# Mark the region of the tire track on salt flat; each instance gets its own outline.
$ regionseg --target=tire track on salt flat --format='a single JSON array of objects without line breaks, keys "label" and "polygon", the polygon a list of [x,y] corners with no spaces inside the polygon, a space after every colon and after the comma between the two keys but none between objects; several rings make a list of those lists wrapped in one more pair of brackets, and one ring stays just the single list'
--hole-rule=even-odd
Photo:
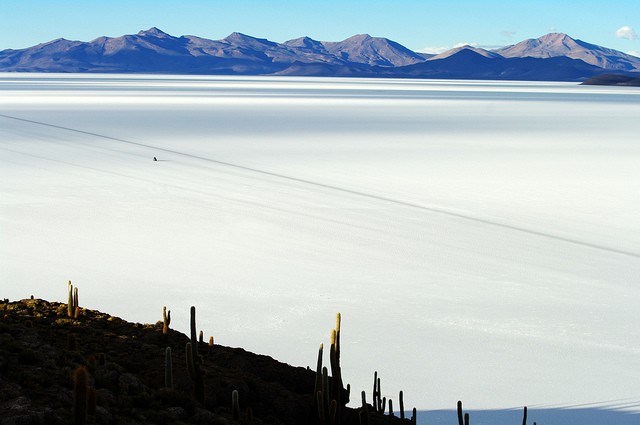
[{"label": "tire track on salt flat", "polygon": [[442,215],[482,224],[567,243],[593,249],[640,259],[640,253],[628,251],[543,232],[535,230],[463,214],[439,208],[426,206],[419,204],[333,185],[250,167],[206,157],[144,143],[136,142],[92,132],[69,127],[2,114],[0,117],[32,124],[54,128],[127,144],[200,160],[232,168],[295,182],[365,198],[423,211]]}]

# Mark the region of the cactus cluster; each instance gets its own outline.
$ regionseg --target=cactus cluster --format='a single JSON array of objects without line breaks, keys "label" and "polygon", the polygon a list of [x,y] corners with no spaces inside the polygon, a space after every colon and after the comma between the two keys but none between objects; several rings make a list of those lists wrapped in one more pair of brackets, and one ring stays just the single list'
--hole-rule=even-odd
[{"label": "cactus cluster", "polygon": [[[314,391],[314,403],[318,413],[319,423],[323,425],[337,423],[341,423],[340,413],[342,408],[349,402],[350,386],[345,389],[343,385],[340,361],[340,338],[341,316],[339,312],[336,317],[336,326],[331,335],[330,361],[332,374],[330,381],[327,368],[322,366],[323,362],[323,344],[319,347],[316,370],[316,377]],[[381,381],[376,370],[374,376],[372,408],[374,413],[385,414],[387,403],[387,398],[382,396]],[[366,391],[361,391],[362,406],[358,413],[359,425],[368,425],[370,420],[369,405],[366,399]],[[405,420],[403,391],[399,391],[399,397],[400,419]],[[389,398],[388,403],[390,416],[394,417],[393,402]],[[413,408],[411,423],[415,425],[417,421],[417,410]]]},{"label": "cactus cluster", "polygon": [[340,410],[349,402],[350,386],[345,389],[342,378],[342,373],[340,363],[340,336],[341,314],[337,312],[336,319],[336,326],[331,333],[331,343],[329,353],[330,357],[331,377],[329,380],[328,369],[322,366],[323,362],[323,344],[320,344],[316,370],[316,378],[314,390],[314,400],[318,413],[318,418],[321,424],[333,424],[335,421],[340,422]]},{"label": "cactus cluster", "polygon": [[[459,400],[457,403],[457,411],[458,425],[470,425],[470,418],[469,413],[463,413],[462,401]],[[527,417],[528,411],[527,406],[524,406],[523,413],[523,418],[522,425],[526,425],[527,421]],[[536,425],[536,422],[533,424]],[[415,412],[415,408],[414,411]]]},{"label": "cactus cluster", "polygon": [[318,418],[321,425],[330,425],[335,422],[338,405],[337,400],[332,396],[329,384],[328,370],[323,366],[321,374],[321,385],[316,394],[316,401],[318,413]]},{"label": "cactus cluster", "polygon": [[461,425],[469,425],[469,419],[470,421],[469,413],[463,413],[462,401],[459,400],[457,403],[457,410],[458,424]]},{"label": "cactus cluster", "polygon": [[373,395],[373,399],[372,403],[374,412],[384,413],[386,409],[386,397],[381,397],[381,381],[378,376],[378,372],[376,370],[374,373]]},{"label": "cactus cluster", "polygon": [[70,318],[77,319],[79,316],[78,290],[78,288],[73,286],[70,280],[68,282],[68,293],[67,316]]}]

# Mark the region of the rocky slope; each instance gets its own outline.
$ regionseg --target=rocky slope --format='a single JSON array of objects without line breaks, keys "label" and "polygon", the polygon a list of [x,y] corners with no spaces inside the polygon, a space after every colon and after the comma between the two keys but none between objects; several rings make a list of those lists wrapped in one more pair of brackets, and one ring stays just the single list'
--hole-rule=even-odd
[{"label": "rocky slope", "polygon": [[[315,371],[281,363],[269,357],[251,353],[241,349],[199,343],[201,368],[204,372],[204,403],[195,401],[194,385],[187,371],[185,346],[189,339],[186,335],[170,329],[166,336],[162,333],[163,323],[147,324],[131,323],[98,311],[78,308],[78,318],[68,318],[67,305],[38,299],[27,299],[15,302],[0,302],[0,424],[61,424],[84,423],[109,424],[319,424],[318,412],[312,397],[315,381]],[[339,408],[335,424],[359,424],[359,409]],[[368,424],[401,424],[409,421],[374,412],[369,405]],[[165,347],[171,347],[173,388],[165,388]],[[232,394],[235,389],[239,393],[239,417],[235,419],[232,409]],[[84,397],[88,398],[86,415],[73,405]],[[79,369],[88,371],[88,387],[73,381],[83,376]]]}]

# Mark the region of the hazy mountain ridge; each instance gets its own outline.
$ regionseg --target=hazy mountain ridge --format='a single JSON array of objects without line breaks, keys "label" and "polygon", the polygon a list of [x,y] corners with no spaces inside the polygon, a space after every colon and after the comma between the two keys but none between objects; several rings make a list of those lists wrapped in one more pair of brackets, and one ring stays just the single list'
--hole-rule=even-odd
[{"label": "hazy mountain ridge", "polygon": [[640,58],[611,49],[599,46],[574,39],[565,34],[559,33],[551,33],[536,39],[530,39],[493,51],[504,57],[523,57],[546,58],[562,56],[581,60],[585,62],[605,69],[635,72],[640,72]]},{"label": "hazy mountain ridge", "polygon": [[640,72],[640,59],[618,51],[576,40],[565,34],[554,33],[494,50],[490,50],[469,46],[458,47],[437,55],[428,55],[417,53],[389,39],[360,34],[338,42],[319,41],[303,37],[279,43],[235,32],[220,40],[211,40],[191,35],[175,37],[154,27],[136,34],[117,37],[100,37],[88,42],[59,39],[20,50],[9,49],[0,52],[0,72],[73,72],[271,75],[340,76],[417,78],[504,79],[583,81],[601,74],[616,72],[633,75]]}]

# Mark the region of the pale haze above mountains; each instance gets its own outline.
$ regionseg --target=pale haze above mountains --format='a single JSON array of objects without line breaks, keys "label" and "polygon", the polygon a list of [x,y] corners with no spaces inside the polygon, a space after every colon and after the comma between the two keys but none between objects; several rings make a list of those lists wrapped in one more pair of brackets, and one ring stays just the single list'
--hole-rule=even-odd
[{"label": "pale haze above mountains", "polygon": [[0,72],[120,73],[185,74],[220,75],[271,75],[412,78],[473,79],[548,81],[582,81],[605,74],[615,74],[640,77],[640,58],[622,52],[576,40],[565,34],[553,33],[494,50],[486,50],[478,47],[464,46],[436,55],[418,53],[386,38],[356,35],[339,42],[325,42],[303,37],[279,43],[234,32],[222,40],[211,40],[195,36],[176,37],[154,28],[134,34],[114,38],[101,37],[89,42],[74,41],[59,39],[20,50],[7,49],[0,52]]}]

